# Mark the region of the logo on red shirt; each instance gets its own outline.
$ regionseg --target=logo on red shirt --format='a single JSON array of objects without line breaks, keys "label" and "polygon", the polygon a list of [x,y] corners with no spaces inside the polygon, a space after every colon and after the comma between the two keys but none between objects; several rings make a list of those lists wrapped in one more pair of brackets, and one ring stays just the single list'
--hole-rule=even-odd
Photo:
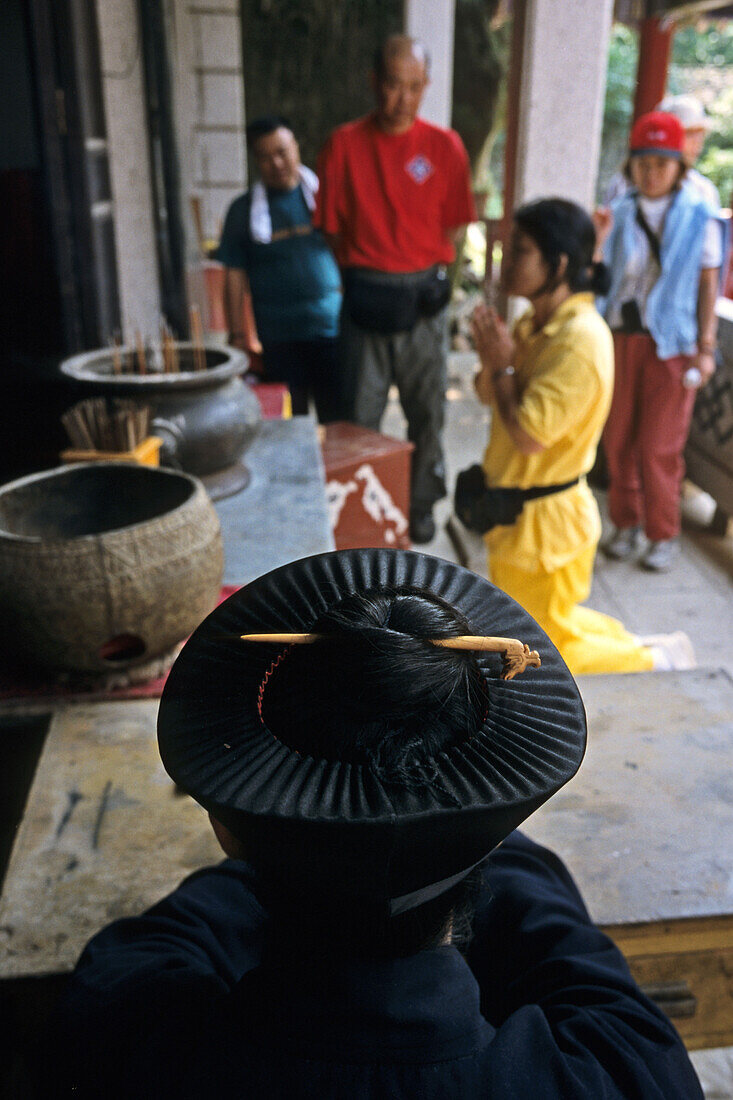
[{"label": "logo on red shirt", "polygon": [[434,167],[426,157],[420,154],[412,158],[405,166],[406,170],[411,177],[417,184],[421,184],[427,180],[434,172]]}]

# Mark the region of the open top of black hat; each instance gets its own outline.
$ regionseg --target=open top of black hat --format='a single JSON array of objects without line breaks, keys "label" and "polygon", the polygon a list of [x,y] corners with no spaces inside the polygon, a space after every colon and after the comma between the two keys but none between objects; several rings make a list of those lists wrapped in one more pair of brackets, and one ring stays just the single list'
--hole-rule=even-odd
[{"label": "open top of black hat", "polygon": [[[369,549],[334,552],[305,559],[279,568],[241,589],[211,613],[188,641],[170,673],[161,702],[158,725],[160,751],[166,769],[178,784],[238,835],[256,863],[264,861],[298,890],[320,889],[391,902],[410,897],[401,907],[417,903],[469,870],[575,773],[582,759],[586,740],[585,712],[575,682],[554,646],[532,618],[512,599],[485,580],[451,563],[408,551]],[[354,594],[385,590],[427,590],[461,612],[474,634],[518,638],[540,653],[542,664],[509,681],[501,679],[501,658],[493,654],[474,654],[488,691],[484,723],[430,760],[432,782],[402,785],[386,783],[374,773],[367,760],[326,758],[267,726],[263,695],[285,647],[238,641],[242,633],[307,632],[330,610]]]}]

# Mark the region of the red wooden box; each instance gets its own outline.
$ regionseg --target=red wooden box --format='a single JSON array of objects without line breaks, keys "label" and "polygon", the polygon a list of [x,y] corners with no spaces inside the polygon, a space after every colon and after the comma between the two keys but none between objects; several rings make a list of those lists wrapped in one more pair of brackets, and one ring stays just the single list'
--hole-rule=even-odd
[{"label": "red wooden box", "polygon": [[279,383],[256,383],[251,387],[258,399],[263,419],[289,419],[292,415],[291,395],[286,385]]},{"label": "red wooden box", "polygon": [[409,548],[410,463],[413,445],[347,422],[335,422],[322,428],[322,450],[326,474],[328,507],[337,549],[364,547],[380,547]]}]

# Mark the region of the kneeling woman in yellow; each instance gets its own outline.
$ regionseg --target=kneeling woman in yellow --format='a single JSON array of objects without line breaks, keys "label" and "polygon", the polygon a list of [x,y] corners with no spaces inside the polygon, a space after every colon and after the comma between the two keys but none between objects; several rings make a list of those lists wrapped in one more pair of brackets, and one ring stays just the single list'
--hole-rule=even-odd
[{"label": "kneeling woman in yellow", "polygon": [[593,464],[613,391],[613,347],[611,333],[594,306],[594,295],[608,286],[605,266],[592,260],[596,234],[590,218],[579,206],[558,198],[531,203],[516,211],[503,289],[530,300],[531,308],[518,321],[512,335],[493,309],[480,305],[473,318],[473,332],[482,367],[475,381],[479,398],[493,409],[491,433],[483,464],[486,483],[493,488],[549,489],[548,494],[525,500],[514,523],[495,526],[485,534],[491,580],[523,605],[548,633],[573,673],[645,671],[655,666],[651,649],[641,645],[617,620],[579,605],[589,595],[594,557],[601,533],[600,513],[584,477]]}]

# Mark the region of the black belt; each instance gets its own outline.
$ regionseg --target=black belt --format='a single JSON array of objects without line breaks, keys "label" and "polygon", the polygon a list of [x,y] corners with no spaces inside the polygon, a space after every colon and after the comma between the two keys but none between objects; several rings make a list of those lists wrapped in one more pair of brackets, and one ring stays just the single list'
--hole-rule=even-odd
[{"label": "black belt", "polygon": [[454,506],[456,513],[465,526],[483,535],[495,526],[514,524],[520,515],[526,501],[561,492],[577,484],[579,477],[565,483],[522,489],[510,487],[486,487],[483,469],[478,465],[474,465],[468,469],[460,472],[457,477],[454,498]]},{"label": "black belt", "polygon": [[579,477],[565,483],[526,489],[520,489],[512,490],[512,492],[520,493],[525,501],[542,497],[563,491],[575,485],[579,482]]}]

